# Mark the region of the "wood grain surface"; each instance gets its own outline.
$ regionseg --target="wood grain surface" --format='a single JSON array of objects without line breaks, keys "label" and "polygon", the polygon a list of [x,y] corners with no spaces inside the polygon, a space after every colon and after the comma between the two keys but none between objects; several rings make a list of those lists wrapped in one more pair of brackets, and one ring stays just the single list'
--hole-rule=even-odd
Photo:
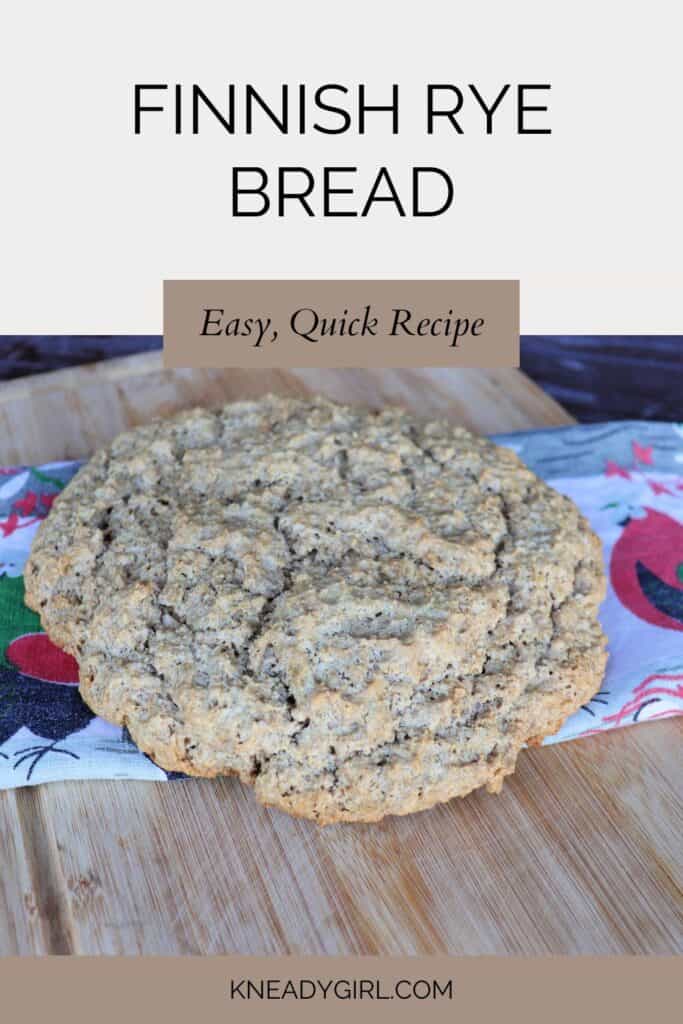
[{"label": "wood grain surface", "polygon": [[[625,336],[604,335],[594,336],[522,335],[520,339],[521,370],[581,422],[601,422],[618,419],[654,419],[678,422],[681,417],[681,391],[683,387],[683,335]],[[134,353],[162,349],[161,335],[77,336],[0,336],[0,381],[128,355]]]},{"label": "wood grain surface", "polygon": [[[680,891],[681,848],[680,719],[649,724],[521,754],[518,770],[497,797],[479,793],[423,813],[370,825],[317,826],[259,806],[236,779],[178,781],[174,783],[96,782],[64,783],[0,793],[0,954],[61,953],[367,953],[670,953],[683,949]],[[570,417],[517,371],[179,371],[163,372],[156,353],[9,383],[0,390],[0,464],[85,456],[124,427],[198,403],[209,404],[271,390],[289,393],[314,391],[374,405],[397,401],[424,415],[442,415],[484,432],[567,423]]]}]

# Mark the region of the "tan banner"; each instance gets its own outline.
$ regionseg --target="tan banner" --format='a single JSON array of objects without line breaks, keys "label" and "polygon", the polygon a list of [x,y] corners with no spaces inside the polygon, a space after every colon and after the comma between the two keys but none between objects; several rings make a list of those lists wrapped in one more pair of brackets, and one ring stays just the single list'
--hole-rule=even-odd
[{"label": "tan banner", "polygon": [[424,367],[449,366],[491,368],[519,366],[519,281],[502,280],[171,280],[164,282],[164,362],[167,367]]},{"label": "tan banner", "polygon": [[402,958],[314,957],[61,958],[0,960],[0,987],[6,1020],[110,1024],[143,1019],[168,1024],[209,1023],[230,1021],[337,1022],[363,1020],[401,1022],[430,1021],[523,1022],[527,1024],[574,1024],[585,1019],[640,1024],[645,1020],[660,1021],[672,1018],[680,997],[680,958],[443,957]]}]

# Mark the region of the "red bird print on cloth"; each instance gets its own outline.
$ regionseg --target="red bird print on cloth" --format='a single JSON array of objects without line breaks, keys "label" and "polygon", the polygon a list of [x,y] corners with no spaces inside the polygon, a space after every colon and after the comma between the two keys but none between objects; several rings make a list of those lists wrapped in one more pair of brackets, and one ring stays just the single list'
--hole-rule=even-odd
[{"label": "red bird print on cloth", "polygon": [[19,636],[10,643],[5,652],[5,658],[9,663],[25,675],[46,682],[68,685],[79,685],[78,664],[73,657],[60,649],[42,631]]},{"label": "red bird print on cloth", "polygon": [[653,625],[668,629],[683,631],[683,526],[670,516],[646,507],[644,517],[627,519],[623,531],[613,549],[610,564],[610,575],[613,588],[621,603],[636,616]]},{"label": "red bird print on cloth", "polygon": [[643,446],[633,439],[632,444],[632,449],[634,461],[649,465],[653,465],[653,446]]},{"label": "red bird print on cloth", "polygon": [[629,480],[631,479],[631,475],[629,471],[612,460],[607,460],[605,467],[605,475],[608,477],[617,476]]}]

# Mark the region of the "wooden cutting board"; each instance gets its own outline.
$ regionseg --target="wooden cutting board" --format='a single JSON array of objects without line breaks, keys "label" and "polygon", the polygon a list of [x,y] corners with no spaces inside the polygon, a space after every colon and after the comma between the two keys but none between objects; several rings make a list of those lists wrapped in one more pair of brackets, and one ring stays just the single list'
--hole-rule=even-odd
[{"label": "wooden cutting board", "polygon": [[[300,954],[535,953],[670,953],[683,948],[680,896],[676,875],[680,868],[680,718],[522,753],[518,770],[498,797],[479,793],[423,813],[370,825],[319,827],[261,807],[235,779],[165,783],[103,782],[59,783],[0,794],[0,953],[296,953]],[[424,415],[446,416],[485,433],[572,422],[568,415],[518,371],[162,371],[156,354],[16,381],[0,390],[0,464],[82,457],[125,427],[198,403],[209,404],[272,390],[289,393],[315,391],[368,404],[401,403]]]}]

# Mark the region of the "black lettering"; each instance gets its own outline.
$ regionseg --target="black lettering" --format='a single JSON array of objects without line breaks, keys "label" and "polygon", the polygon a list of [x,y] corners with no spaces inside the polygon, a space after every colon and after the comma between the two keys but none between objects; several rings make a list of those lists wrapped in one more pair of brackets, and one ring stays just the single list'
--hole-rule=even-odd
[{"label": "black lettering", "polygon": [[[433,134],[434,130],[434,120],[438,117],[446,117],[452,126],[458,134],[463,134],[463,130],[457,120],[455,115],[459,113],[463,103],[463,95],[460,89],[456,85],[442,84],[428,84],[428,93],[427,134]],[[434,105],[436,96],[439,91],[448,91],[455,95],[456,98],[455,105],[446,110],[437,110]]]},{"label": "black lettering", "polygon": [[168,84],[136,84],[134,86],[134,134],[138,135],[141,134],[141,116],[143,112],[162,112],[165,108],[162,106],[155,106],[142,105],[141,100],[142,94],[142,90],[159,90],[164,91],[168,89]]},{"label": "black lettering", "polygon": [[364,314],[363,321],[360,333],[364,336],[368,334],[372,336],[376,336],[376,331],[378,324],[378,318],[370,315],[371,311],[371,307],[369,304],[364,307]]},{"label": "black lettering", "polygon": [[316,992],[316,983],[311,979],[301,978],[299,985],[299,998],[303,1000],[315,998]]},{"label": "black lettering", "polygon": [[[312,336],[316,330],[319,324],[319,318],[315,310],[305,307],[295,311],[290,318],[290,326],[293,333],[312,343],[317,343],[318,339]],[[299,325],[300,314],[310,314],[312,321],[309,327],[305,329]]]},{"label": "black lettering", "polygon": [[[265,170],[259,167],[232,167],[232,213],[233,217],[248,216],[260,216],[266,213],[270,207],[270,200],[265,190],[268,183],[268,177]],[[260,210],[249,210],[241,209],[239,199],[240,195],[254,195],[260,196],[262,203]],[[260,178],[260,186],[249,188],[240,185],[240,177],[244,174],[257,174]]]},{"label": "black lettering", "polygon": [[450,347],[458,347],[459,338],[465,336],[468,332],[470,325],[468,318],[457,318],[454,323],[453,340],[451,343]]},{"label": "black lettering", "polygon": [[[413,188],[412,193],[412,212],[414,217],[429,217],[441,215],[449,209],[452,204],[454,196],[454,187],[451,177],[443,170],[436,167],[414,167],[412,171]],[[438,208],[428,210],[420,207],[420,199],[421,177],[432,174],[439,176],[446,184],[446,197]]]},{"label": "black lettering", "polygon": [[[313,175],[308,169],[301,167],[279,167],[278,172],[278,216],[283,218],[286,199],[297,199],[310,217],[314,217],[314,211],[308,202],[306,197],[310,195],[314,188],[315,181]],[[298,175],[303,175],[306,181],[302,189],[295,191],[286,191],[285,176]]]},{"label": "black lettering", "polygon": [[234,134],[235,128],[235,84],[228,85],[228,112],[227,117],[219,110],[200,87],[194,83],[192,90],[192,135],[199,135],[199,121],[200,101],[229,134]]},{"label": "black lettering", "polygon": [[404,333],[414,337],[414,331],[407,326],[408,321],[412,319],[412,314],[410,310],[399,308],[394,308],[392,326],[390,332],[390,336],[397,336],[399,326]]},{"label": "black lettering", "polygon": [[430,983],[425,979],[419,979],[414,982],[412,989],[413,995],[419,1000],[424,1000],[433,997]]},{"label": "black lettering", "polygon": [[376,996],[377,1000],[383,1000],[381,1001],[391,1000],[394,998],[393,993],[389,993],[382,990],[382,983],[381,979],[378,979],[378,985],[377,992]]},{"label": "black lettering", "polygon": [[298,111],[299,115],[298,122],[298,126],[299,134],[304,135],[306,132],[306,88],[305,84],[299,84],[298,89]]},{"label": "black lettering", "polygon": [[315,93],[315,102],[318,109],[338,115],[341,118],[342,124],[336,128],[326,127],[316,121],[313,126],[314,130],[320,133],[331,134],[340,134],[346,132],[350,127],[352,122],[349,113],[344,108],[329,104],[323,99],[324,95],[327,91],[336,90],[346,94],[348,93],[348,88],[342,85],[330,83],[320,86]]},{"label": "black lettering", "polygon": [[254,87],[248,84],[245,87],[245,105],[246,109],[245,128],[246,134],[252,134],[253,128],[253,105],[260,107],[283,134],[288,134],[288,87],[285,83],[281,87],[281,112],[279,117],[275,112],[263,99]]},{"label": "black lettering", "polygon": [[[361,212],[361,217],[365,217],[373,204],[377,202],[389,202],[394,203],[400,216],[405,217],[405,211],[402,205],[387,168],[383,166],[380,170],[370,191],[370,193]],[[382,183],[386,182],[390,194],[382,196],[377,194]]]},{"label": "black lettering", "polygon": [[334,982],[334,993],[337,999],[342,1000],[351,999],[353,994],[351,982],[347,979],[340,979]]},{"label": "black lettering", "polygon": [[525,126],[525,114],[528,112],[547,112],[549,108],[545,105],[533,105],[525,103],[525,92],[528,90],[544,90],[548,91],[552,88],[550,84],[521,84],[517,86],[517,96],[518,100],[517,109],[517,130],[518,134],[552,134],[552,128],[530,128]]},{"label": "black lettering", "polygon": [[332,187],[331,182],[332,174],[357,173],[357,167],[323,167],[323,215],[326,217],[355,217],[359,214],[354,210],[332,209],[330,202],[330,197],[334,195],[353,195],[353,188],[346,188]]},{"label": "black lettering", "polygon": [[[396,982],[395,991],[396,997],[402,1000],[411,998],[412,992],[410,980],[405,979],[401,979]],[[408,991],[404,993],[404,987],[407,987]]]},{"label": "black lettering", "polygon": [[390,112],[392,115],[392,134],[398,134],[399,128],[399,88],[398,84],[392,84],[392,102],[387,105],[373,105],[367,104],[365,99],[366,89],[364,84],[359,85],[358,131],[360,135],[365,134],[365,124],[366,114],[370,112]]},{"label": "black lettering", "polygon": [[501,90],[491,106],[488,106],[475,85],[471,84],[468,87],[484,112],[486,117],[486,134],[489,135],[493,134],[493,115],[510,88],[509,82]]},{"label": "black lettering", "polygon": [[175,134],[180,135],[182,132],[182,87],[180,84],[176,84],[174,88],[175,104]]},{"label": "black lettering", "polygon": [[[204,322],[199,336],[216,336],[222,334],[221,319],[225,312],[225,309],[213,308],[204,308]],[[207,330],[212,325],[217,326],[219,330],[213,331]],[[214,319],[212,315],[217,313],[221,315]]]}]

